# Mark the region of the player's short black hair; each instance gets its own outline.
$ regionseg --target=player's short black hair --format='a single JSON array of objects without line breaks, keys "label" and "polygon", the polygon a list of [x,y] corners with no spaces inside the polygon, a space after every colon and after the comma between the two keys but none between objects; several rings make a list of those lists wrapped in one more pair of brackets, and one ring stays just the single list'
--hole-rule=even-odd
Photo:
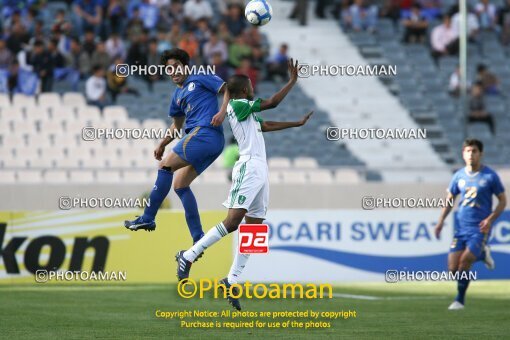
[{"label": "player's short black hair", "polygon": [[248,88],[249,84],[249,77],[245,75],[241,74],[235,74],[237,75],[233,75],[228,79],[227,83],[227,87],[230,94],[234,98],[240,95],[241,95],[242,91],[244,88]]},{"label": "player's short black hair", "polygon": [[487,68],[487,66],[485,64],[481,63],[477,65],[477,72],[482,72],[486,70]]},{"label": "player's short black hair", "polygon": [[465,147],[472,146],[476,146],[480,152],[483,152],[483,144],[480,140],[476,139],[466,139],[463,144],[463,150]]},{"label": "player's short black hair", "polygon": [[174,48],[169,50],[165,50],[162,54],[160,59],[160,63],[163,65],[167,65],[167,61],[171,59],[173,59],[177,60],[183,64],[184,66],[189,65],[190,58],[189,54],[185,51],[181,49],[177,48]]}]

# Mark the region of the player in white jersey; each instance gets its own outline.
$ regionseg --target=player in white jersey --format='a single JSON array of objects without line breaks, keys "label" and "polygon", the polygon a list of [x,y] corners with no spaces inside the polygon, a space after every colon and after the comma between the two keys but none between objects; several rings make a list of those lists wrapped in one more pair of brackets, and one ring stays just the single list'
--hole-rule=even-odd
[{"label": "player in white jersey", "polygon": [[[235,75],[229,78],[227,86],[231,100],[229,102],[226,113],[235,138],[239,146],[240,157],[233,169],[233,181],[229,196],[223,205],[229,208],[226,219],[208,231],[203,238],[187,251],[179,251],[176,256],[177,265],[177,274],[179,281],[187,279],[192,264],[199,254],[225,236],[236,230],[244,218],[247,224],[261,224],[265,218],[267,209],[269,194],[268,172],[264,139],[262,133],[264,132],[280,130],[304,125],[313,112],[308,113],[302,120],[295,122],[265,122],[255,113],[277,107],[297,81],[298,67],[298,62],[291,59],[289,63],[290,78],[287,84],[268,100],[257,99],[253,101],[253,87],[248,77],[243,75]],[[237,253],[227,278],[220,280],[230,294],[232,284],[236,283],[250,255]],[[236,309],[241,310],[239,300],[228,294],[228,300]],[[233,292],[233,296],[238,296],[237,292]]]}]

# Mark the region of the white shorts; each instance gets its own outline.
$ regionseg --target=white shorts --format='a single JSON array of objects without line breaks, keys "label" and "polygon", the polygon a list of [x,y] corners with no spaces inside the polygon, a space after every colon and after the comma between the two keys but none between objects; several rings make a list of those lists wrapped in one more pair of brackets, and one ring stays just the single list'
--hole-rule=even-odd
[{"label": "white shorts", "polygon": [[267,210],[269,198],[269,188],[268,169],[267,162],[262,159],[249,158],[242,156],[236,163],[233,169],[232,176],[232,184],[228,198],[223,204],[226,208],[240,208],[248,210],[246,216],[256,218],[265,218]]}]

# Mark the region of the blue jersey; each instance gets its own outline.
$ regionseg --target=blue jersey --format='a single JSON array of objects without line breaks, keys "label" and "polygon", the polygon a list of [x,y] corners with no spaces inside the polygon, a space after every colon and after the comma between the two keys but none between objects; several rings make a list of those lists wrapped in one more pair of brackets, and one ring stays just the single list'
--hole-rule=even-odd
[{"label": "blue jersey", "polygon": [[222,133],[223,129],[221,125],[218,127],[213,127],[211,124],[212,117],[219,111],[217,95],[224,82],[222,79],[215,75],[192,75],[188,76],[182,85],[175,90],[170,107],[169,116],[174,117],[185,116],[185,132],[187,133],[196,127],[207,127],[216,129]]},{"label": "blue jersey", "polygon": [[481,169],[475,173],[468,173],[467,168],[462,168],[455,173],[449,186],[448,191],[455,196],[460,194],[460,201],[458,207],[457,216],[460,228],[470,227],[474,227],[478,228],[481,221],[489,216],[492,212],[493,195],[498,195],[504,191],[504,188],[499,177],[494,170],[482,165]]}]

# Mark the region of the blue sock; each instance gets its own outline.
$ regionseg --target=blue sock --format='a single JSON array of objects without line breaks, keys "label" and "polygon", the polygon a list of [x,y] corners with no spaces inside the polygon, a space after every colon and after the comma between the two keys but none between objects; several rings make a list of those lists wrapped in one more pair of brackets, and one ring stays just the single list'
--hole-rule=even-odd
[{"label": "blue sock", "polygon": [[460,278],[458,281],[458,293],[456,298],[454,299],[464,305],[465,296],[470,280],[464,277],[468,277],[469,273],[468,271],[465,272],[459,272],[461,273]]},{"label": "blue sock", "polygon": [[142,217],[145,222],[153,221],[163,201],[169,193],[172,184],[173,176],[173,172],[163,169],[159,169],[157,178],[153,189],[149,197],[150,201],[150,206],[145,207],[144,213]]},{"label": "blue sock", "polygon": [[193,193],[189,187],[175,189],[175,191],[181,200],[185,211],[185,216],[186,220],[189,230],[194,242],[197,242],[204,234],[201,223],[197,203],[195,197]]}]

